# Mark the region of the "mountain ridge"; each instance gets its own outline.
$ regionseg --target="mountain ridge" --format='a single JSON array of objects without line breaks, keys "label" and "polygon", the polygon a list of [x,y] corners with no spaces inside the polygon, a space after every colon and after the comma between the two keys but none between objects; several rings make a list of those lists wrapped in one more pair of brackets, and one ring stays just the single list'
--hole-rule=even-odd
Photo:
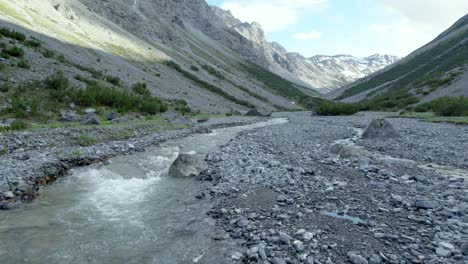
[{"label": "mountain ridge", "polygon": [[[280,44],[275,42],[271,42],[266,39],[265,34],[261,26],[258,22],[243,22],[233,16],[231,12],[222,9],[216,6],[211,6],[214,13],[230,27],[235,30],[243,36],[257,44],[256,50],[265,58],[262,62],[263,66],[280,75],[292,81],[300,81],[314,88],[322,93],[326,93],[339,88],[343,86],[384,68],[400,59],[398,57],[389,55],[380,55],[379,59],[372,58],[373,55],[363,58],[358,58],[348,55],[353,58],[352,61],[344,61],[340,63],[336,60],[327,67],[327,65],[315,65],[314,57],[322,57],[327,55],[318,55],[308,58],[296,52],[290,52]],[[367,64],[366,68],[358,69],[353,69],[353,64],[357,64],[360,59],[366,59],[370,61],[361,65]],[[380,59],[379,65],[373,65],[370,60],[376,61]],[[326,57],[335,58],[343,55],[332,55]],[[311,66],[309,62],[314,62]]]}]

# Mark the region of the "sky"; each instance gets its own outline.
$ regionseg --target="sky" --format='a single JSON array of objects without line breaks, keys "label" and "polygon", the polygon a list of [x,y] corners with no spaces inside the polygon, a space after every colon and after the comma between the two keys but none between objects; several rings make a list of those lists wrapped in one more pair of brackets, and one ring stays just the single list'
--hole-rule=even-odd
[{"label": "sky", "polygon": [[265,31],[268,40],[278,42],[291,52],[298,52],[305,56],[349,54],[354,56],[363,57],[378,53],[403,57],[432,40],[468,12],[468,0],[206,0],[211,5],[216,5],[226,10],[230,10],[234,16],[244,22],[259,22]]}]

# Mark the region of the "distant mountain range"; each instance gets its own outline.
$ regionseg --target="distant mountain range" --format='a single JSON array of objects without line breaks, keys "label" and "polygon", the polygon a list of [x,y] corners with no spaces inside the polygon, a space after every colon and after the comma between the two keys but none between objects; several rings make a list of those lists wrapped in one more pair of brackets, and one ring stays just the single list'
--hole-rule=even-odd
[{"label": "distant mountain range", "polygon": [[282,46],[279,43],[266,41],[264,32],[259,23],[244,23],[234,17],[229,11],[225,11],[217,7],[213,6],[211,8],[218,17],[223,20],[226,25],[254,43],[255,56],[254,61],[259,62],[265,67],[278,74],[293,81],[298,81],[306,84],[318,91],[324,93],[334,90],[384,68],[401,59],[395,56],[377,54],[364,58],[357,58],[350,55],[343,55],[329,56],[319,55],[309,58],[304,57],[301,54],[289,52]]},{"label": "distant mountain range", "polygon": [[381,96],[386,96],[394,101],[399,101],[404,100],[410,97],[415,97],[421,102],[431,101],[436,98],[444,96],[464,96],[468,97],[468,15],[466,15],[432,41],[415,51],[405,58],[379,72],[370,75],[353,83],[331,93],[326,96],[347,102],[357,102],[367,100]]}]

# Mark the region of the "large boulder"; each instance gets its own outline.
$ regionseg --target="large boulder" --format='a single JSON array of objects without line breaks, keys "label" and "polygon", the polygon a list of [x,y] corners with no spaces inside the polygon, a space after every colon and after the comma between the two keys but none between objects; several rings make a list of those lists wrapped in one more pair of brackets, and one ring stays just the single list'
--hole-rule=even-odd
[{"label": "large boulder", "polygon": [[88,113],[83,117],[81,121],[81,125],[98,125],[100,124],[100,120],[98,116],[94,113]]},{"label": "large boulder", "polygon": [[176,177],[189,177],[198,176],[202,172],[208,169],[208,165],[205,159],[205,155],[196,154],[180,153],[169,169],[169,175]]},{"label": "large boulder", "polygon": [[119,114],[115,112],[112,112],[107,115],[107,120],[111,121],[120,117],[120,116]]},{"label": "large boulder", "polygon": [[250,110],[244,115],[247,116],[260,116],[267,117],[271,116],[272,112],[271,110],[256,108]]},{"label": "large boulder", "polygon": [[169,111],[163,114],[162,113],[162,117],[166,119],[169,123],[176,125],[191,125],[192,123],[192,121],[184,116],[178,112],[173,111]]},{"label": "large boulder", "polygon": [[395,138],[400,137],[399,133],[395,130],[393,126],[385,119],[374,119],[362,134],[362,138],[366,139],[381,138]]}]

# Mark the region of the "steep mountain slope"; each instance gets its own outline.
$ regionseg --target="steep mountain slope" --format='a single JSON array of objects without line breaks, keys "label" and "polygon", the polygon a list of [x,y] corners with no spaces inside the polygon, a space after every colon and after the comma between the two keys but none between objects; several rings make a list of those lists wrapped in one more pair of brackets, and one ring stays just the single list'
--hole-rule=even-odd
[{"label": "steep mountain slope", "polygon": [[251,48],[255,49],[255,55],[260,58],[255,60],[272,71],[292,81],[304,83],[323,93],[329,92],[359,79],[384,68],[400,59],[394,56],[377,54],[366,58],[357,58],[349,55],[327,56],[318,55],[311,58],[307,58],[297,53],[288,52],[284,47],[277,43],[267,41],[261,25],[255,22],[251,23],[243,23],[234,17],[229,11],[225,11],[217,7],[212,7],[215,14],[227,25],[239,33],[247,39],[251,40],[255,44]]},{"label": "steep mountain slope", "polygon": [[[290,82],[249,62],[246,58],[264,66],[264,58],[255,53],[254,44],[236,31],[226,26],[203,0],[172,1],[128,0],[124,1],[58,0],[33,1],[21,0],[7,0],[0,3],[0,12],[1,26],[15,29],[40,40],[46,48],[63,55],[66,59],[59,63],[41,56],[33,49],[26,48],[26,59],[31,62],[31,69],[7,68],[0,76],[2,81],[22,82],[41,79],[59,70],[72,79],[78,74],[91,78],[90,73],[84,68],[102,72],[106,75],[118,76],[122,81],[124,87],[129,87],[134,83],[144,81],[148,86],[154,95],[170,99],[186,99],[192,108],[205,112],[218,113],[237,111],[244,111],[255,106],[272,109],[294,109],[298,107],[293,101],[305,104],[316,92]],[[73,80],[75,86],[84,86],[82,82]],[[264,79],[273,79],[277,80],[273,85]]]},{"label": "steep mountain slope", "polygon": [[451,27],[425,46],[417,50],[404,59],[388,68],[332,93],[328,96],[348,102],[356,102],[382,96],[390,97],[398,94],[397,100],[412,97],[416,97],[422,101],[428,101],[443,96],[456,96],[461,95],[468,96],[468,14],[458,21]]}]

